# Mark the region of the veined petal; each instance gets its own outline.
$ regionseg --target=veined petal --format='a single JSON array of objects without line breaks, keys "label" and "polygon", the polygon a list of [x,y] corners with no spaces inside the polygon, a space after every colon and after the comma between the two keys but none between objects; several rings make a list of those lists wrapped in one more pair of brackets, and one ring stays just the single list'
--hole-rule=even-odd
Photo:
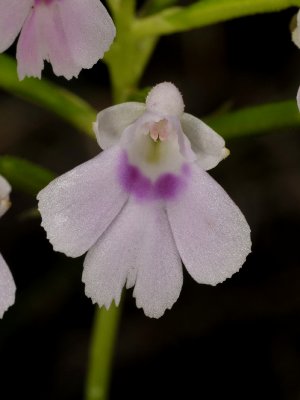
[{"label": "veined petal", "polygon": [[98,144],[102,149],[106,149],[116,144],[120,139],[121,135],[125,129],[141,116],[145,111],[145,104],[137,102],[127,102],[107,108],[99,113],[98,113],[97,117],[97,121],[93,125],[97,140]]},{"label": "veined petal", "polygon": [[4,313],[10,306],[14,304],[15,300],[15,295],[16,287],[11,273],[6,263],[1,254],[0,255],[0,318],[2,318]]},{"label": "veined petal", "polygon": [[33,0],[0,0],[0,53],[4,51],[11,46],[14,41],[19,33],[28,14],[33,4]]},{"label": "veined petal", "polygon": [[83,68],[91,68],[104,54],[109,48],[116,34],[116,30],[113,22],[106,9],[99,0],[65,0],[57,2],[63,27],[68,45],[73,58],[76,64]]},{"label": "veined petal", "polygon": [[142,307],[148,316],[158,318],[163,314],[166,308],[170,308],[179,296],[182,284],[182,268],[180,258],[173,238],[171,233],[166,215],[160,204],[143,206],[131,199],[109,228],[87,254],[84,265],[83,280],[86,286],[85,290],[87,295],[100,306],[105,305],[108,309],[113,299],[118,305],[122,290],[127,279],[127,289],[135,284],[134,294],[138,307]]},{"label": "veined petal", "polygon": [[107,228],[126,202],[128,196],[121,187],[117,179],[117,168],[121,150],[117,147],[113,147],[56,179],[52,182],[38,194],[39,208],[42,218],[42,225],[47,232],[47,236],[56,251],[62,252],[69,256],[74,257],[80,256],[90,248]]},{"label": "veined petal", "polygon": [[[164,208],[156,206],[150,208],[148,217],[144,228],[144,238],[140,248],[137,260],[137,273],[136,282],[133,294],[136,299],[137,307],[143,308],[145,315],[154,318],[158,318],[162,316],[166,309],[170,309],[179,297],[183,281],[183,277],[181,260],[173,237]],[[143,221],[143,217],[139,220]]]},{"label": "veined petal", "polygon": [[11,187],[10,185],[5,178],[0,175],[0,217],[3,216],[10,206],[9,195],[11,191]]},{"label": "veined petal", "polygon": [[17,55],[18,67],[17,65],[19,79],[22,80],[25,76],[41,78],[41,73],[44,67],[44,60],[47,54],[47,49],[44,43],[41,26],[43,23],[43,18],[45,11],[45,7],[35,7],[29,14],[23,26],[17,46]]},{"label": "veined petal", "polygon": [[181,118],[181,123],[184,134],[187,136],[191,143],[193,151],[197,154],[198,162],[199,166],[205,170],[208,170],[213,168],[222,160],[228,155],[228,151],[225,147],[225,142],[223,138],[201,120],[185,112]]},{"label": "veined petal", "polygon": [[49,61],[52,65],[53,71],[57,76],[63,76],[67,79],[71,79],[73,77],[77,77],[82,67],[77,63],[72,54],[71,50],[65,30],[64,24],[65,22],[60,11],[59,4],[65,3],[65,0],[61,2],[53,2],[49,4],[41,4],[36,7],[41,28],[41,36],[40,40],[43,38],[45,48],[44,53],[44,59]]},{"label": "veined petal", "polygon": [[215,285],[230,277],[240,269],[251,249],[250,229],[243,215],[239,209],[217,182],[206,173],[195,165],[191,172],[189,185],[186,190],[182,192],[181,197],[167,203],[167,212],[175,241],[181,257],[188,271],[195,280],[200,283]]},{"label": "veined petal", "polygon": [[84,262],[84,269],[82,279],[85,284],[85,292],[87,296],[91,298],[93,302],[108,309],[113,299],[118,306],[122,290],[125,285],[127,277],[131,277],[127,287],[133,286],[135,282],[137,262],[136,261],[143,237],[144,229],[144,219],[142,219],[138,208],[132,200],[129,200],[121,212],[92,248],[88,252]]}]

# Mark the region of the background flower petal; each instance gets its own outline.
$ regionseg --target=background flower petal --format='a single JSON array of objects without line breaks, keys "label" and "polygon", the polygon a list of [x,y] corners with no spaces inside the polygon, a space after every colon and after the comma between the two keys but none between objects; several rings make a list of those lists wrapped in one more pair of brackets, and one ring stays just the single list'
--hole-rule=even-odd
[{"label": "background flower petal", "polygon": [[47,236],[56,251],[60,251],[71,257],[76,257],[81,255],[89,249],[106,229],[121,209],[127,198],[127,194],[122,189],[117,180],[117,165],[120,152],[119,148],[115,147],[97,156],[54,180],[38,194],[39,208],[42,218],[42,225],[47,232]]},{"label": "background flower petal", "polygon": [[201,169],[195,166],[193,167],[187,189],[178,200],[167,203],[167,211],[175,241],[181,257],[188,271],[197,282],[214,285],[227,279],[240,269],[251,249],[250,229],[243,215],[239,209],[217,182]]},{"label": "background flower petal", "polygon": [[47,58],[47,49],[45,45],[41,27],[43,23],[44,9],[46,7],[36,7],[29,14],[23,26],[17,46],[18,75],[20,80],[24,79],[25,76],[41,78],[41,73],[44,67],[44,58]]},{"label": "background flower petal", "polygon": [[33,4],[33,0],[0,0],[0,52],[4,51],[11,46],[14,41],[19,33],[26,18]]},{"label": "background flower petal", "polygon": [[106,9],[99,0],[64,0],[57,3],[67,42],[73,58],[76,64],[83,68],[91,68],[104,54],[109,48],[116,34],[116,30],[113,22]]},{"label": "background flower petal", "polygon": [[94,131],[96,135],[97,141],[99,145],[102,149],[106,149],[114,145],[118,142],[123,131],[138,118],[145,112],[145,104],[137,102],[127,102],[107,108],[97,114],[97,120],[94,124]]},{"label": "background flower petal", "polygon": [[296,26],[294,30],[292,32],[292,40],[297,47],[300,48],[300,33],[299,29],[300,23],[300,12],[299,10],[296,16],[295,15],[296,19]]},{"label": "background flower petal", "polygon": [[0,175],[0,218],[6,212],[10,205],[9,200],[9,195],[11,191],[11,187],[10,185],[5,178]]},{"label": "background flower petal", "polygon": [[300,111],[300,86],[298,89],[296,100],[297,98],[297,103],[299,111]]},{"label": "background flower petal", "polygon": [[4,313],[10,306],[14,304],[15,300],[15,295],[16,287],[11,273],[6,263],[1,254],[0,255],[0,318],[2,318]]},{"label": "background flower petal", "polygon": [[[71,51],[70,44],[66,34],[65,25],[65,20],[58,6],[65,3],[65,0],[61,2],[54,2],[49,5],[40,5],[36,7],[41,28],[41,34],[39,40],[43,39],[44,51],[44,59],[49,61],[52,65],[53,71],[57,76],[63,76],[67,79],[71,79],[73,77],[77,77],[82,68],[82,67],[75,59]],[[75,25],[78,21],[74,21]]]},{"label": "background flower petal", "polygon": [[225,144],[225,140],[201,120],[185,112],[181,118],[181,124],[183,131],[190,141],[192,146],[193,151],[197,154],[199,166],[204,169],[207,170],[214,168],[220,161],[226,157]]}]

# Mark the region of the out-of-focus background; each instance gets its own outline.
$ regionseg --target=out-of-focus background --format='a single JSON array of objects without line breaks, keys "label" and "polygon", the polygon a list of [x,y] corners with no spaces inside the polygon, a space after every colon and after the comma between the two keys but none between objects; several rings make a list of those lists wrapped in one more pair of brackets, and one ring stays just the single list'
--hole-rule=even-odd
[{"label": "out-of-focus background", "polygon": [[[216,287],[196,284],[186,272],[182,293],[176,304],[159,320],[148,319],[136,306],[131,291],[127,291],[114,361],[111,399],[151,400],[165,399],[300,400],[300,263],[299,247],[300,215],[300,129],[277,130],[266,134],[228,141],[232,155],[210,173],[222,185],[243,211],[252,229],[253,251],[239,273]],[[30,218],[27,212],[37,205],[33,198],[14,190],[12,194],[12,208],[0,221],[0,248],[12,271],[17,285],[16,303],[0,322],[0,399],[63,400],[82,400],[87,365],[88,349],[94,306],[85,295],[81,278],[83,259],[70,259],[53,251],[40,224],[39,217]],[[173,81],[183,93],[187,111],[200,117],[224,109],[228,110],[280,100],[295,98],[300,81],[300,51],[290,41],[289,22],[297,10],[291,9],[280,13],[245,18],[190,32],[162,38],[142,80],[142,86],[150,86],[165,80]],[[1,92],[0,97],[0,153],[24,157],[60,174],[97,154],[99,149],[95,141],[86,137],[51,113]],[[49,67],[43,75],[79,94],[99,110],[111,105],[108,75],[105,65],[99,62],[92,70],[81,72],[79,79],[70,82],[55,78]]]}]

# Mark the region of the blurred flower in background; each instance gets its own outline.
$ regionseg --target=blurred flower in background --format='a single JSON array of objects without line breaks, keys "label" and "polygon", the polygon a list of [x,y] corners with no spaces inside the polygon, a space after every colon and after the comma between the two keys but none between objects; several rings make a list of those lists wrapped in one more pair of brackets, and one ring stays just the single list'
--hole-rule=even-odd
[{"label": "blurred flower in background", "polygon": [[[0,253],[0,318],[2,318],[4,313],[10,306],[14,304],[15,300],[15,293],[16,289],[13,277],[4,259]],[[11,191],[11,188],[7,180],[0,175],[0,216],[1,218],[10,206],[9,195]]]},{"label": "blurred flower in background", "polygon": [[77,77],[82,68],[90,68],[100,59],[109,48],[115,36],[115,27],[111,18],[105,8],[99,0],[0,0],[0,52],[5,51],[15,40],[20,31],[21,32],[17,47],[18,74],[20,80],[27,76],[31,76],[41,78],[45,60],[51,63],[54,73],[58,76],[63,76],[68,79]]}]

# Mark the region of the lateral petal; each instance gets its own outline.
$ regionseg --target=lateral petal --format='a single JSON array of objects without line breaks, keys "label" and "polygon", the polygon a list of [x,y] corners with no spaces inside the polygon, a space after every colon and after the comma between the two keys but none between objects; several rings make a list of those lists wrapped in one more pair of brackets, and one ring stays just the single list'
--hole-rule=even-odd
[{"label": "lateral petal", "polygon": [[242,213],[236,205],[218,183],[205,172],[198,167],[194,165],[186,190],[175,200],[167,203],[167,213],[178,250],[186,268],[193,278],[199,283],[215,285],[230,277],[240,269],[251,249],[250,229]]},{"label": "lateral petal", "polygon": [[12,45],[20,31],[28,14],[29,14],[30,10],[33,5],[33,0],[0,0],[0,54]]},{"label": "lateral petal", "polygon": [[65,0],[57,2],[59,9],[62,23],[68,45],[73,58],[76,64],[83,68],[91,68],[104,54],[109,48],[116,34],[116,30],[113,22],[105,7],[99,0]]},{"label": "lateral petal", "polygon": [[145,104],[137,102],[127,102],[109,107],[98,113],[97,117],[97,121],[93,125],[97,140],[100,147],[104,150],[116,144],[120,139],[121,135],[125,129],[141,116],[145,111]]},{"label": "lateral petal", "polygon": [[193,149],[197,156],[199,166],[205,170],[208,170],[213,168],[222,160],[228,155],[228,151],[225,147],[225,142],[223,138],[201,120],[185,112],[181,118],[181,123],[183,131],[190,141]]},{"label": "lateral petal", "polygon": [[49,185],[38,194],[39,208],[42,218],[42,225],[47,232],[47,236],[56,251],[60,251],[71,257],[78,257],[87,251],[107,228],[122,208],[128,197],[121,187],[117,179],[117,167],[120,155],[120,150],[117,146],[102,153],[52,181]]}]

